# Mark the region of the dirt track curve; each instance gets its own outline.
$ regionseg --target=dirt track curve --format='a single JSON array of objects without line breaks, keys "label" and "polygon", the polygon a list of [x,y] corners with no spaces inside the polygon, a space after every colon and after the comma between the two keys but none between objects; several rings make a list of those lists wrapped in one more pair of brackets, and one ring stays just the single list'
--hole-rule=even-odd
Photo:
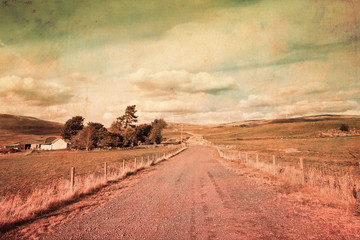
[{"label": "dirt track curve", "polygon": [[320,206],[315,209],[313,207],[298,203],[278,193],[268,184],[255,178],[249,177],[226,167],[215,158],[213,149],[201,146],[191,146],[185,152],[147,172],[141,173],[133,183],[122,187],[121,191],[115,192],[110,200],[104,202],[90,211],[78,214],[49,230],[28,237],[36,237],[42,239],[360,239],[360,222],[358,218],[353,216],[339,218],[340,210]]}]

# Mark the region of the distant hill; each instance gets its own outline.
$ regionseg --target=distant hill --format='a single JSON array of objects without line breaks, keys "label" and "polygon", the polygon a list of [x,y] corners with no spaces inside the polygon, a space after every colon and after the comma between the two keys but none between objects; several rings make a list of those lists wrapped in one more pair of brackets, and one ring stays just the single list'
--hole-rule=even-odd
[{"label": "distant hill", "polygon": [[[275,139],[308,138],[329,135],[337,135],[332,131],[339,130],[342,124],[348,125],[350,129],[356,129],[356,136],[360,128],[360,116],[338,115],[318,115],[316,116],[307,116],[294,118],[282,119],[259,120],[245,121],[222,124],[195,127],[191,128],[187,127],[186,130],[201,134],[208,140],[217,143],[239,143],[239,141],[254,139]],[[348,135],[352,134],[350,131]]]},{"label": "distant hill", "polygon": [[5,114],[0,114],[0,148],[5,144],[10,144],[18,141],[34,139],[42,139],[48,136],[56,136],[60,135],[61,129],[63,125],[59,123],[55,122],[47,121],[39,119],[32,117],[24,116],[20,116]]}]

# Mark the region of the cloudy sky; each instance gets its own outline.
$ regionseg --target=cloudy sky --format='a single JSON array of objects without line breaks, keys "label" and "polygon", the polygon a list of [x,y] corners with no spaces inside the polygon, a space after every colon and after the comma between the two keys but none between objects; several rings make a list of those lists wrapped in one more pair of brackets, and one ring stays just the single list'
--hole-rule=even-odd
[{"label": "cloudy sky", "polygon": [[217,123],[250,119],[277,118],[328,113],[337,114],[360,114],[360,1],[354,0],[173,0],[59,0],[55,1],[41,0],[1,0],[0,13],[0,113],[32,116],[62,122],[75,115],[82,115],[89,121],[98,121],[108,126],[118,116],[122,115],[126,106],[136,104],[140,121],[145,123],[161,116],[169,121],[196,123]]}]

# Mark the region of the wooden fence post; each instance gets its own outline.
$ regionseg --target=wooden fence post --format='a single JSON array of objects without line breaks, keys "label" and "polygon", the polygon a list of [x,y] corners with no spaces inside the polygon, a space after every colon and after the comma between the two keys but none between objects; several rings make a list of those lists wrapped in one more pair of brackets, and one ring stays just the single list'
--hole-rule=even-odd
[{"label": "wooden fence post", "polygon": [[75,168],[73,167],[71,167],[71,174],[70,185],[71,191],[74,191],[75,179]]},{"label": "wooden fence post", "polygon": [[256,157],[256,163],[260,162],[259,161],[259,156],[257,152]]},{"label": "wooden fence post", "polygon": [[273,157],[273,175],[276,176],[276,162],[274,154]]},{"label": "wooden fence post", "polygon": [[105,162],[104,165],[104,173],[105,181],[107,181],[107,162]]},{"label": "wooden fence post", "polygon": [[137,159],[135,158],[134,162],[135,170],[137,169]]},{"label": "wooden fence post", "polygon": [[301,156],[300,160],[300,164],[301,176],[301,184],[304,184],[305,181],[303,180],[305,180],[304,177],[305,179],[304,170],[303,158]]}]

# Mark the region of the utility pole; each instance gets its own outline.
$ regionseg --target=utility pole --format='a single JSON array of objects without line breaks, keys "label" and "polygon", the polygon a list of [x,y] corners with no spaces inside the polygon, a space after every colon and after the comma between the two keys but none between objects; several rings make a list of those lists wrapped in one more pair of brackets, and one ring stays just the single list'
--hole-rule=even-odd
[{"label": "utility pole", "polygon": [[181,126],[181,144],[183,141],[183,123]]}]

